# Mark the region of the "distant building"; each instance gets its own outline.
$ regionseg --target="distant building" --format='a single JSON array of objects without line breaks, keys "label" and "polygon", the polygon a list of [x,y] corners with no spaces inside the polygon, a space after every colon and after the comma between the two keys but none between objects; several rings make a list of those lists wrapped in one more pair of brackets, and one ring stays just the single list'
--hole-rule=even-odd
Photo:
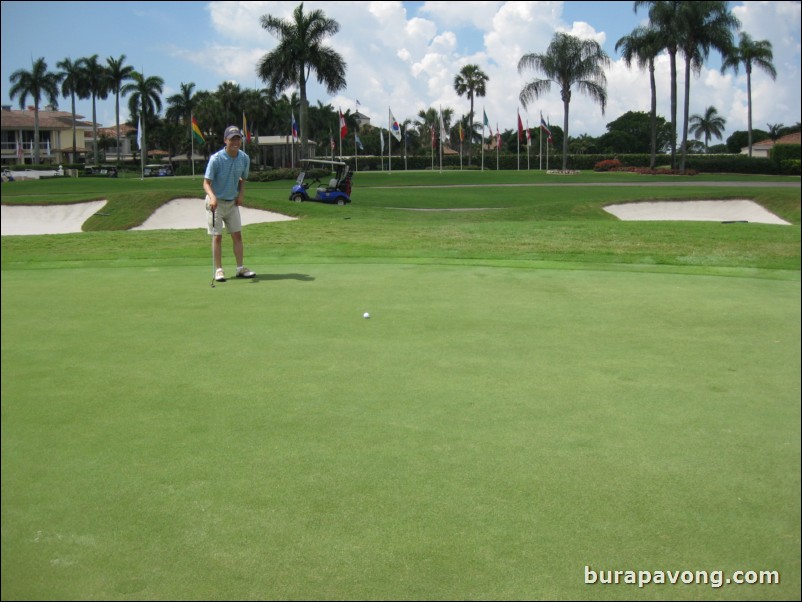
[{"label": "distant building", "polygon": [[[39,134],[40,162],[54,164],[73,163],[90,151],[86,143],[88,133],[91,139],[92,121],[84,121],[84,116],[76,115],[75,133],[76,137],[76,148],[72,148],[73,125],[71,112],[58,111],[48,107],[39,110]],[[0,114],[0,156],[3,165],[32,163],[34,158],[34,126],[35,112],[32,106],[22,110],[13,110],[10,105],[3,105]]]},{"label": "distant building", "polygon": [[[775,145],[788,144],[799,144],[802,139],[802,135],[799,131],[779,138],[775,141],[768,139],[752,144],[752,157],[760,157],[765,158],[769,157],[771,150]],[[742,148],[740,154],[745,155],[749,155],[749,147],[747,146]]]},{"label": "distant building", "polygon": [[359,128],[361,128],[365,125],[370,125],[370,118],[357,110],[353,115],[353,116],[357,123]]}]

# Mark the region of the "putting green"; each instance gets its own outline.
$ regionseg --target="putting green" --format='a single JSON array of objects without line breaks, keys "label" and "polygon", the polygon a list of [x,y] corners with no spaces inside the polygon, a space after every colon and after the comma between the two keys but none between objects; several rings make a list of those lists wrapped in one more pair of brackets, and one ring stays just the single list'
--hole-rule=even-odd
[{"label": "putting green", "polygon": [[[207,599],[279,598],[328,599],[779,599],[799,593],[800,280],[628,271],[365,263],[254,263],[256,280],[231,280],[212,289],[210,267],[145,267],[8,270],[2,271],[2,598]],[[583,580],[585,565],[600,570],[777,570],[783,580],[776,586],[589,586]]]}]

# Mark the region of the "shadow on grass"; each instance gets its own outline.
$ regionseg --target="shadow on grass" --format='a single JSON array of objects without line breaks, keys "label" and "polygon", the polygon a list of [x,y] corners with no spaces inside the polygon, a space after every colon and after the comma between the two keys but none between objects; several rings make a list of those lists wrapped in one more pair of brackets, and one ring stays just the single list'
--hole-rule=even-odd
[{"label": "shadow on grass", "polygon": [[315,280],[315,278],[306,274],[290,273],[288,274],[259,274],[253,278],[248,280],[252,283],[256,283],[263,280],[269,281],[288,280],[296,280],[304,282],[310,282]]}]

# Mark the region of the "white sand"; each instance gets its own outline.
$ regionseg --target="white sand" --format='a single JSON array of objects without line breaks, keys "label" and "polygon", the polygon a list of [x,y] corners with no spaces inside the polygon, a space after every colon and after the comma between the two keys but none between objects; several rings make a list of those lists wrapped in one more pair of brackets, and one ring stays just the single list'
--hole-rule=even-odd
[{"label": "white sand", "polygon": [[[131,230],[139,230],[189,229],[196,228],[206,228],[206,217],[205,200],[197,198],[183,198],[173,200],[160,207],[141,225]],[[258,223],[295,220],[295,218],[277,213],[245,207],[240,207],[240,218],[243,226]]]},{"label": "white sand", "polygon": [[[2,228],[1,235],[28,235],[70,233],[81,232],[81,225],[95,213],[101,212],[107,201],[94,201],[77,204],[37,206],[9,205],[1,205],[2,213],[0,221]],[[141,225],[133,230],[149,230],[206,228],[206,216],[204,200],[196,198],[184,198],[171,201],[162,206]],[[293,220],[297,219],[277,213],[241,207],[240,213],[243,226],[258,223]]]},{"label": "white sand", "polygon": [[30,206],[22,205],[0,205],[1,213],[0,217],[1,235],[26,235],[53,234],[81,232],[81,225],[90,217],[105,205],[107,201],[95,201],[85,203],[62,205]]},{"label": "white sand", "polygon": [[[741,221],[772,224],[790,224],[751,201],[745,200],[725,201],[678,201],[628,203],[604,207],[606,211],[625,221]],[[2,235],[49,234],[80,232],[82,224],[95,213],[102,212],[105,200],[78,204],[37,206],[3,205],[1,219]],[[161,207],[136,230],[207,228],[204,201],[198,198],[183,198],[170,201]],[[297,219],[277,213],[241,207],[240,211],[243,225]]]},{"label": "white sand", "polygon": [[625,221],[714,221],[718,222],[741,221],[771,224],[791,225],[787,221],[783,220],[752,201],[744,200],[720,201],[682,201],[642,202],[613,205],[603,207],[606,211]]}]

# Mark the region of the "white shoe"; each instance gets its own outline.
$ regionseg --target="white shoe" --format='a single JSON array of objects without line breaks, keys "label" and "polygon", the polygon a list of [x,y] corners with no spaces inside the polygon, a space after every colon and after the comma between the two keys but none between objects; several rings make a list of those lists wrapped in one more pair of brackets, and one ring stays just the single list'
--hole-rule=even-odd
[{"label": "white shoe", "polygon": [[226,278],[224,272],[222,268],[218,268],[215,273],[215,281],[220,282],[225,282]]}]

